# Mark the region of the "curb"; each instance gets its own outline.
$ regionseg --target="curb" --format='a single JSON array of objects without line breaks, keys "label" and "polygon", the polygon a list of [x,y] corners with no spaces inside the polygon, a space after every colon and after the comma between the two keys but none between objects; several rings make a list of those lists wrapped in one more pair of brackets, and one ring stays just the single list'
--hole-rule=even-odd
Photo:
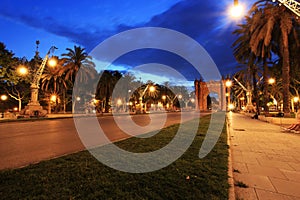
[{"label": "curb", "polygon": [[231,141],[230,135],[231,123],[227,115],[226,116],[226,124],[227,136],[228,154],[228,182],[230,186],[229,189],[228,194],[228,198],[229,200],[233,200],[237,199],[235,197],[234,183],[233,172],[232,159],[231,144],[230,139]]}]

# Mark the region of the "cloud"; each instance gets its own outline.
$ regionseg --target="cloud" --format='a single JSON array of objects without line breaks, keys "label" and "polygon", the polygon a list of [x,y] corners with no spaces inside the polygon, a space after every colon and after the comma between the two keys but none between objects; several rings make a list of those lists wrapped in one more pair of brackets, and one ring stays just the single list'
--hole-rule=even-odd
[{"label": "cloud", "polygon": [[[9,12],[4,9],[0,9],[2,16],[24,23],[32,27],[45,30],[56,35],[65,37],[73,42],[81,45],[90,51],[100,43],[109,37],[126,30],[147,26],[162,27],[175,30],[185,34],[198,41],[209,53],[219,68],[222,74],[230,73],[235,62],[232,53],[231,45],[235,38],[231,35],[232,27],[222,29],[223,25],[220,23],[223,16],[224,4],[218,0],[203,1],[195,0],[185,0],[177,3],[164,12],[153,17],[147,22],[137,25],[113,24],[114,28],[105,29],[105,28],[91,20],[83,23],[75,24],[68,24],[58,17],[44,16],[40,14],[39,17],[26,14],[20,14],[17,12]],[[147,63],[155,62],[164,64],[175,68],[187,78],[191,80],[199,78],[199,74],[195,72],[187,61],[173,54],[166,52],[149,50],[133,52],[117,60],[115,64],[122,64],[128,66],[135,66]]]}]

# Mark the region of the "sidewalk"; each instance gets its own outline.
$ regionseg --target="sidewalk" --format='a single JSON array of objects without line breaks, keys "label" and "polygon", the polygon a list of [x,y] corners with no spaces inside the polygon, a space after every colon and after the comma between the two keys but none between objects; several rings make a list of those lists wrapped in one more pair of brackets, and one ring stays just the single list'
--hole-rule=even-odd
[{"label": "sidewalk", "polygon": [[229,126],[229,138],[231,154],[232,156],[233,176],[235,184],[235,195],[236,199],[253,200],[300,200],[300,134],[285,133],[281,132],[280,126],[265,122],[255,119],[251,119],[249,116],[228,112]]}]

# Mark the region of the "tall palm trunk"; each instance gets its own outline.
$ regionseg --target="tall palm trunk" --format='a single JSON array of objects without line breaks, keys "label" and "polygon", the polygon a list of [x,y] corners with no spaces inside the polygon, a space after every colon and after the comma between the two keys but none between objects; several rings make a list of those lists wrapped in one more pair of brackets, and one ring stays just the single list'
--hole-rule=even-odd
[{"label": "tall palm trunk", "polygon": [[257,88],[257,82],[255,76],[256,78],[256,70],[254,67],[252,70],[252,78],[253,90],[254,96],[256,107],[256,114],[260,115],[258,114],[260,114],[259,106],[259,102]]},{"label": "tall palm trunk", "polygon": [[269,108],[267,104],[269,100],[268,87],[268,76],[267,78],[268,72],[268,67],[266,57],[264,57],[263,60],[263,105],[265,114],[268,114],[269,112]]},{"label": "tall palm trunk", "polygon": [[289,115],[290,113],[290,102],[289,93],[290,75],[289,73],[290,69],[289,53],[288,44],[288,35],[286,31],[282,31],[283,43],[283,57],[282,76],[283,94],[283,111],[285,115]]},{"label": "tall palm trunk", "polygon": [[110,97],[110,88],[107,84],[106,88],[105,103],[105,113],[108,113],[109,111],[109,109],[110,105],[109,107]]}]

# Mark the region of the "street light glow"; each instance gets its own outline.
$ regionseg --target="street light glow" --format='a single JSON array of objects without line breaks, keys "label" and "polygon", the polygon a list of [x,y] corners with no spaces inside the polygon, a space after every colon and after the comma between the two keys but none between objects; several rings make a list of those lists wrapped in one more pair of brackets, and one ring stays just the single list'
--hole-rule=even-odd
[{"label": "street light glow", "polygon": [[229,11],[230,15],[233,19],[236,19],[242,17],[242,16],[244,12],[244,7],[242,5],[238,4],[239,5],[235,5],[231,6]]},{"label": "street light glow", "polygon": [[51,67],[55,67],[57,64],[57,59],[55,57],[51,57],[48,61],[48,66]]},{"label": "street light glow", "polygon": [[275,79],[273,78],[269,78],[268,83],[270,84],[274,84],[275,83]]},{"label": "street light glow", "polygon": [[231,80],[227,80],[225,83],[226,87],[231,87],[232,85],[232,81]]},{"label": "street light glow", "polygon": [[50,99],[52,102],[56,102],[57,97],[54,93],[53,95],[51,95]]},{"label": "street light glow", "polygon": [[228,106],[229,110],[232,110],[236,107],[232,104],[229,104]]},{"label": "street light glow", "polygon": [[293,100],[296,104],[299,100],[299,97],[294,97]]},{"label": "street light glow", "polygon": [[27,75],[28,74],[28,70],[27,67],[23,66],[25,65],[21,65],[17,68],[17,72],[18,74],[24,76],[22,75]]},{"label": "street light glow", "polygon": [[122,105],[122,100],[120,99],[117,100],[117,104],[118,106]]},{"label": "street light glow", "polygon": [[149,89],[150,92],[154,92],[156,90],[154,86],[150,86]]},{"label": "street light glow", "polygon": [[8,99],[8,96],[4,94],[2,95],[1,96],[1,100],[4,101]]}]

